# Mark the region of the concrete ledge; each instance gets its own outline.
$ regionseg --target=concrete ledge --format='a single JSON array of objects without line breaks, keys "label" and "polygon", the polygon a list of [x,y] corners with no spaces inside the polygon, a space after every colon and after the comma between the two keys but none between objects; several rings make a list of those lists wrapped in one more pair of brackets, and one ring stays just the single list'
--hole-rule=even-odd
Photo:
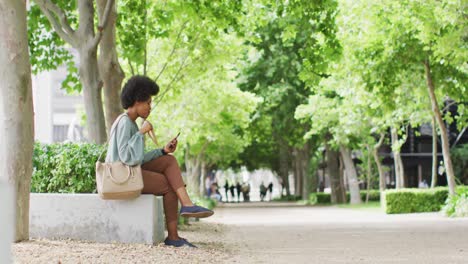
[{"label": "concrete ledge", "polygon": [[14,210],[15,210],[14,205],[15,205],[13,188],[5,179],[0,179],[0,263],[13,263],[11,256],[11,244],[14,239],[14,232],[15,228],[14,221],[15,217]]},{"label": "concrete ledge", "polygon": [[151,195],[142,195],[138,198],[131,200],[103,200],[96,194],[71,194],[31,193],[30,200],[30,236],[34,238],[67,238],[99,242],[112,242],[156,244],[164,240],[165,234],[162,197]]}]

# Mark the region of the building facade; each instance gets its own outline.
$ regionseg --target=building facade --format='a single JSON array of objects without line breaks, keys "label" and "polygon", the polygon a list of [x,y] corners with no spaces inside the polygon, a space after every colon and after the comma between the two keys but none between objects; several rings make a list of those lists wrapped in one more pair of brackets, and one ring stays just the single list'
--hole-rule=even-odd
[{"label": "building facade", "polygon": [[83,99],[81,95],[68,95],[65,90],[61,89],[63,81],[67,74],[65,66],[61,66],[54,70],[40,73],[32,77],[33,96],[35,128],[35,140],[40,142],[47,143],[70,141],[85,141],[84,129],[80,124],[81,114],[84,110],[83,103]]}]

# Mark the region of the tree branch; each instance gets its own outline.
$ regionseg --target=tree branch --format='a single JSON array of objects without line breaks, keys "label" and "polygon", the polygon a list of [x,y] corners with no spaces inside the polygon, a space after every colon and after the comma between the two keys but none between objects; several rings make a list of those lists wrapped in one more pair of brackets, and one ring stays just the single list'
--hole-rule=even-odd
[{"label": "tree branch", "polygon": [[457,102],[455,101],[453,101],[449,103],[440,111],[443,112],[448,111],[451,106],[457,104]]},{"label": "tree branch", "polygon": [[100,17],[99,20],[98,31],[91,43],[92,47],[97,47],[103,35],[103,32],[106,27],[107,27],[107,23],[111,12],[114,6],[115,0],[107,0],[106,6],[104,12],[103,17]]},{"label": "tree branch", "polygon": [[461,138],[467,129],[468,127],[464,127],[464,129],[460,132],[455,141],[451,147],[452,150],[455,146],[456,146],[458,142]]},{"label": "tree branch", "polygon": [[75,33],[75,31],[73,30],[68,22],[67,18],[65,14],[61,8],[54,4],[49,0],[48,1],[50,4],[50,10],[52,10],[59,19],[62,26],[67,34],[72,35],[76,34]]},{"label": "tree branch", "polygon": [[167,93],[173,88],[173,84],[178,81],[184,77],[184,75],[183,75],[179,78],[177,78],[182,70],[183,69],[187,67],[187,65],[181,65],[181,66],[171,80],[171,82],[167,85],[165,90],[158,96],[157,100],[155,100],[155,105],[159,104]]},{"label": "tree branch", "polygon": [[179,41],[181,34],[185,28],[188,21],[185,21],[178,33],[176,40],[174,43],[173,47],[171,52],[167,58],[165,63],[163,67],[158,75],[155,80],[157,83],[157,81],[162,74],[166,68],[170,59],[174,53],[176,49],[176,47]]},{"label": "tree branch", "polygon": [[201,149],[200,154],[199,152],[200,158],[203,158],[204,153],[207,147],[209,146],[210,142],[208,141],[206,142],[205,142]]},{"label": "tree branch", "polygon": [[380,138],[377,144],[374,145],[374,149],[376,149],[380,148],[380,147],[382,144],[385,137],[385,133],[381,133],[380,136]]},{"label": "tree branch", "polygon": [[72,46],[76,48],[76,38],[75,31],[71,27],[66,18],[65,14],[62,9],[55,4],[49,0],[35,0],[41,10],[53,27],[56,32],[61,38]]},{"label": "tree branch", "polygon": [[321,78],[327,78],[331,77],[331,74],[322,73],[318,73],[312,70],[309,71]]},{"label": "tree branch", "polygon": [[131,73],[133,75],[135,75],[135,72],[132,64],[129,58],[127,58],[128,63],[130,67]]},{"label": "tree branch", "polygon": [[190,56],[198,41],[199,33],[200,33],[199,31],[195,38],[193,45],[190,48],[183,60],[181,64],[181,65],[164,92],[162,93],[161,94],[155,102],[155,106],[156,105],[161,101],[164,96],[172,87],[172,85],[175,81],[179,74],[187,65],[185,65],[185,63],[188,57]]}]

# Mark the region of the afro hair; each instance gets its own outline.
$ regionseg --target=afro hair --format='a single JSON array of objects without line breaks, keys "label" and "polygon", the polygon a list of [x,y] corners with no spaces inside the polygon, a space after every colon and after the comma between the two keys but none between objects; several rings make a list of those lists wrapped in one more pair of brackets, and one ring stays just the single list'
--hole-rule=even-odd
[{"label": "afro hair", "polygon": [[138,76],[133,76],[127,81],[122,90],[121,95],[121,103],[123,108],[127,109],[135,104],[136,101],[142,102],[146,101],[152,96],[156,95],[159,91],[159,87],[156,82],[145,76],[140,76],[136,75]]}]

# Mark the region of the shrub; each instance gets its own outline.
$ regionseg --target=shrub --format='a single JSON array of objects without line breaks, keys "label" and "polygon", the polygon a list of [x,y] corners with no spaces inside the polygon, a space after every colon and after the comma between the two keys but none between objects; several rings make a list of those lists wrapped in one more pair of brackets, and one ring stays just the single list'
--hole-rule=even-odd
[{"label": "shrub", "polygon": [[317,203],[320,204],[330,204],[331,202],[331,194],[329,193],[318,193],[316,194],[317,198]]},{"label": "shrub", "polygon": [[95,172],[95,163],[102,151],[103,158],[106,155],[104,146],[94,144],[82,143],[72,143],[50,144],[35,143],[33,158],[33,172],[31,184],[31,192],[47,193],[51,192],[58,193],[96,193]]},{"label": "shrub", "polygon": [[[385,196],[385,204],[387,214],[400,213],[429,212],[440,211],[448,196],[448,187],[438,187],[433,189],[409,189],[387,190]],[[460,192],[466,189],[465,185],[457,188],[457,192]]]},{"label": "shrub", "polygon": [[[312,204],[316,204],[314,203],[321,204],[330,204],[331,202],[331,194],[329,193],[311,193],[309,197],[309,202]],[[369,193],[369,201],[380,201],[380,191],[378,190],[370,190]],[[360,191],[360,194],[362,201],[366,201],[365,200],[367,194],[367,191]],[[348,191],[346,194],[347,201],[350,201],[350,194]]]},{"label": "shrub", "polygon": [[286,196],[276,197],[278,198],[273,198],[272,201],[277,201],[275,202],[282,201],[297,201],[301,200],[301,196],[289,195],[290,196],[284,195]]},{"label": "shrub", "polygon": [[313,205],[318,203],[317,193],[310,193],[309,195],[308,204],[309,204]]},{"label": "shrub", "polygon": [[457,178],[462,184],[468,184],[468,143],[456,147],[456,148],[451,150],[451,154],[454,171]]},{"label": "shrub", "polygon": [[[380,201],[380,191],[378,190],[369,190],[369,201]],[[364,201],[366,200],[367,192],[368,191],[360,191],[360,193],[362,201]],[[349,199],[348,200],[349,202]]]},{"label": "shrub", "polygon": [[196,197],[192,199],[194,203],[195,203],[200,206],[202,206],[211,210],[217,206],[217,201],[214,199],[206,197]]},{"label": "shrub", "polygon": [[[380,201],[380,191],[378,190],[369,190],[369,201]],[[364,203],[365,202],[367,194],[367,191],[365,190],[361,190],[360,193],[361,199]],[[350,200],[350,194],[348,191],[346,194],[346,198],[349,203]]]},{"label": "shrub", "polygon": [[461,188],[457,189],[457,195],[449,197],[446,201],[444,208],[443,206],[443,211],[447,216],[454,217],[468,217],[468,188]]}]

